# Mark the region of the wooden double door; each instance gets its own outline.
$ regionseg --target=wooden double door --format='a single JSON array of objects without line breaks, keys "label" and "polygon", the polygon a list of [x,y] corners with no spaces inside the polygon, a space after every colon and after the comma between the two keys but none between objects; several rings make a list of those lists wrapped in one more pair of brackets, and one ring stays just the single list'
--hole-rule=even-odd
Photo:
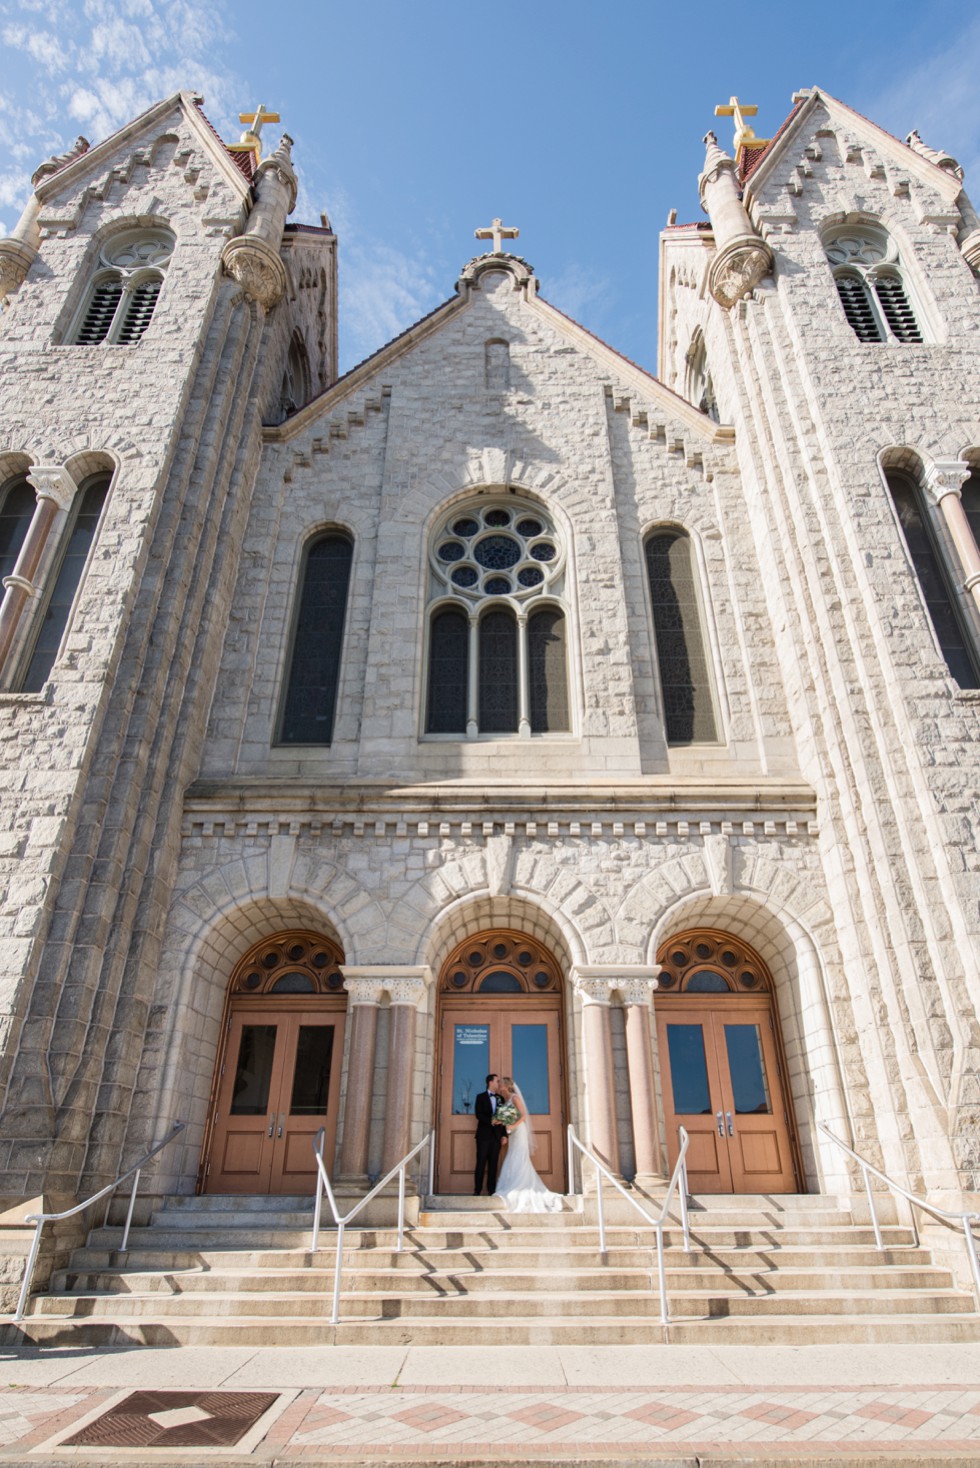
[{"label": "wooden double door", "polygon": [[690,1190],[695,1193],[783,1193],[796,1191],[798,1184],[789,1110],[768,997],[733,995],[664,998],[656,1007],[667,1141],[671,1169],[679,1151],[678,1126],[689,1132],[688,1171]]},{"label": "wooden double door", "polygon": [[225,1053],[219,1069],[211,1142],[203,1187],[209,1193],[304,1194],[314,1192],[316,1169],[313,1145],[318,1129],[325,1127],[325,1156],[331,1163],[335,1144],[343,1048],[345,1009],[336,999],[314,1000],[308,997],[290,1000],[279,997],[235,1000],[227,1022]]},{"label": "wooden double door", "polygon": [[560,1000],[530,995],[501,995],[446,1001],[441,1011],[436,1191],[445,1194],[472,1194],[476,1153],[474,1103],[477,1095],[486,1089],[485,1080],[487,1073],[511,1076],[518,1082],[528,1107],[534,1138],[533,1164],[547,1186],[555,1192],[566,1192],[564,1080],[562,1058]]}]

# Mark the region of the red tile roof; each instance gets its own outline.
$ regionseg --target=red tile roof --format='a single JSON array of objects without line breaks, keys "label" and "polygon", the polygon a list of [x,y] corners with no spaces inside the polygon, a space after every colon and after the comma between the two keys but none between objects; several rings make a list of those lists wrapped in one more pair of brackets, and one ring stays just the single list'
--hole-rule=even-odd
[{"label": "red tile roof", "polygon": [[739,177],[743,185],[747,182],[777,141],[787,129],[800,110],[803,105],[802,101],[795,105],[793,109],[764,148],[749,149],[744,147],[739,148],[736,160]]},{"label": "red tile roof", "polygon": [[206,125],[226,150],[229,157],[248,182],[252,182],[254,174],[254,154],[250,151],[232,151],[220,136],[216,129],[204,113],[202,103],[197,103],[198,110]]}]

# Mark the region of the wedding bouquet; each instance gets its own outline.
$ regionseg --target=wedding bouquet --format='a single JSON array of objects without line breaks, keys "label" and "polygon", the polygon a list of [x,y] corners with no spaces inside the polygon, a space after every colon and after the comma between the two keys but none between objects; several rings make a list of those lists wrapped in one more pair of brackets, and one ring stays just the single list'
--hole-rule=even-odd
[{"label": "wedding bouquet", "polygon": [[494,1120],[501,1123],[506,1127],[512,1126],[518,1123],[520,1119],[520,1114],[514,1103],[509,1101],[496,1108],[494,1115]]}]

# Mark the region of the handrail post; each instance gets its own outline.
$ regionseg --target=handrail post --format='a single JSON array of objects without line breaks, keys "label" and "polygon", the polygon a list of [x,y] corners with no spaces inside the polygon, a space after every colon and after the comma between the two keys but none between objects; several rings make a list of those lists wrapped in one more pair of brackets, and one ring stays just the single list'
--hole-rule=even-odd
[{"label": "handrail post", "polygon": [[568,1180],[568,1186],[570,1195],[574,1192],[574,1153],[573,1130],[570,1124],[567,1129]]},{"label": "handrail post", "polygon": [[601,1255],[606,1256],[606,1247],[603,1190],[602,1171],[596,1168],[596,1180],[600,1249]]},{"label": "handrail post", "polygon": [[25,1266],[22,1284],[17,1306],[13,1318],[16,1323],[23,1318],[29,1294],[40,1246],[41,1237],[45,1221],[43,1217],[39,1217],[36,1222],[35,1233]]},{"label": "handrail post", "polygon": [[128,1248],[129,1236],[141,1172],[141,1168],[136,1170],[133,1181],[130,1197],[120,1248],[124,1253]]},{"label": "handrail post", "polygon": [[656,1227],[658,1279],[661,1305],[661,1323],[666,1326],[669,1322],[669,1316],[667,1298],[663,1232],[663,1224],[661,1221]]},{"label": "handrail post", "polygon": [[340,1283],[342,1263],[342,1254],[345,1225],[341,1219],[338,1223],[338,1232],[335,1259],[334,1282],[331,1320],[331,1324],[336,1325],[339,1321],[339,1309]]},{"label": "handrail post", "polygon": [[685,1252],[689,1254],[691,1252],[689,1223],[688,1194],[688,1179],[686,1159],[686,1153],[681,1162],[681,1168],[679,1176],[680,1190],[680,1199]]},{"label": "handrail post", "polygon": [[976,1243],[973,1233],[973,1222],[975,1215],[964,1215],[963,1222],[964,1232],[973,1281],[977,1309],[980,1313],[980,1264],[977,1253]]},{"label": "handrail post", "polygon": [[403,1248],[405,1197],[405,1168],[404,1163],[399,1170],[398,1178],[399,1184],[398,1207],[398,1228],[396,1252],[401,1254]]},{"label": "handrail post", "polygon": [[870,1176],[866,1166],[862,1161],[861,1166],[867,1195],[869,1202],[876,1244],[879,1251],[883,1251],[884,1247],[876,1209],[873,1191],[870,1185]]},{"label": "handrail post", "polygon": [[429,1134],[428,1184],[428,1193],[427,1195],[430,1199],[434,1194],[435,1152],[435,1133],[433,1128]]}]

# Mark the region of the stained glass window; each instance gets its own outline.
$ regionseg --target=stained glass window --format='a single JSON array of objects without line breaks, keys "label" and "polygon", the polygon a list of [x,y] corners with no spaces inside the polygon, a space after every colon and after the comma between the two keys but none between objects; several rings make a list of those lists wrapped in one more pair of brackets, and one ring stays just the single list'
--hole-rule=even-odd
[{"label": "stained glass window", "polygon": [[332,533],[315,540],[309,547],[304,567],[280,737],[282,744],[329,744],[332,739],[353,546],[348,536]]},{"label": "stained glass window", "polygon": [[905,474],[889,473],[888,482],[899,521],[925,604],[944,658],[951,674],[961,688],[977,688],[980,684],[976,658],[962,622],[934,540],[922,510],[916,485]]},{"label": "stained glass window", "polygon": [[681,531],[669,530],[653,533],[645,545],[667,744],[674,745],[716,741],[717,734],[690,539]]},{"label": "stained glass window", "polygon": [[429,694],[427,731],[431,733],[465,733],[467,714],[469,617],[460,609],[450,607],[441,609],[433,617],[430,634],[429,661]]},{"label": "stained glass window", "polygon": [[568,731],[569,717],[565,637],[565,617],[561,611],[553,607],[546,607],[532,613],[528,620],[528,650],[530,685],[530,716],[532,733]]},{"label": "stained glass window", "polygon": [[479,726],[482,733],[513,733],[518,729],[517,675],[517,623],[512,612],[501,609],[488,612],[479,621]]},{"label": "stained glass window", "polygon": [[0,577],[12,574],[36,508],[36,498],[34,490],[23,477],[12,482],[7,488],[0,502]]},{"label": "stained glass window", "polygon": [[47,680],[60,648],[93,542],[109,486],[109,476],[103,475],[93,480],[80,495],[60,563],[21,686],[24,692],[38,692]]}]

